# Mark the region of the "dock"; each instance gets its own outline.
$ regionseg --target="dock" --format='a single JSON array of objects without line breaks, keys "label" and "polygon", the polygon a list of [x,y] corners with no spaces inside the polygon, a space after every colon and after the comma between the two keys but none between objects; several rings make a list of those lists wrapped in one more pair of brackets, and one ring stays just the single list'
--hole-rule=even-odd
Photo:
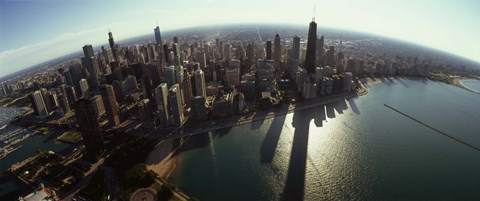
[{"label": "dock", "polygon": [[415,118],[396,109],[386,104],[384,104],[384,106],[402,115],[411,119],[420,124],[437,132],[438,133],[447,137],[462,144],[478,151],[480,151],[480,148],[474,146],[462,140],[450,135],[447,133],[436,128],[418,120]]}]

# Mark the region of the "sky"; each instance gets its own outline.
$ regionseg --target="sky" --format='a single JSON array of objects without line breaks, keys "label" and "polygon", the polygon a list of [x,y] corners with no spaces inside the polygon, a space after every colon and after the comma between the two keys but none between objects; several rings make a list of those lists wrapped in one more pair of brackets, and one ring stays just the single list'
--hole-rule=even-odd
[{"label": "sky", "polygon": [[476,0],[326,0],[296,0],[292,1],[264,0],[114,0],[0,0],[0,77],[57,57],[81,50],[84,44],[100,45],[107,43],[109,29],[111,30],[116,41],[140,35],[151,33],[153,38],[153,30],[157,23],[162,31],[206,25],[241,23],[269,23],[308,24],[312,18],[314,4],[316,8],[316,21],[319,27],[329,27],[376,34],[424,45],[455,54],[480,62],[480,1]]}]

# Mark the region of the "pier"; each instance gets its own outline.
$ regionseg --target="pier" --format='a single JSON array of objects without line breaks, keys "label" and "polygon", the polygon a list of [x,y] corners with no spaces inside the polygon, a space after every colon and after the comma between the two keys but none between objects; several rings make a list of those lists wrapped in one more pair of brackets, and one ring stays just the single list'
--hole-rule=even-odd
[{"label": "pier", "polygon": [[474,149],[478,151],[480,151],[480,148],[474,146],[462,140],[450,135],[445,132],[431,126],[418,120],[413,117],[402,112],[386,104],[384,104],[384,106],[398,113],[415,121],[420,124],[437,132],[438,133],[443,135],[447,137],[464,145]]}]

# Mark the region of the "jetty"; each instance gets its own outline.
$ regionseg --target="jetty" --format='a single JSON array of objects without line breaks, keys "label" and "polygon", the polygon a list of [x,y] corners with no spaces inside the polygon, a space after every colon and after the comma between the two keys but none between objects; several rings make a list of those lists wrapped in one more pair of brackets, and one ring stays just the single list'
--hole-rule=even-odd
[{"label": "jetty", "polygon": [[452,136],[445,132],[440,130],[421,121],[413,117],[398,110],[386,104],[384,104],[384,106],[406,117],[411,119],[420,124],[437,132],[438,133],[447,137],[462,144],[478,151],[480,151],[480,148],[479,148],[464,141],[453,136]]}]

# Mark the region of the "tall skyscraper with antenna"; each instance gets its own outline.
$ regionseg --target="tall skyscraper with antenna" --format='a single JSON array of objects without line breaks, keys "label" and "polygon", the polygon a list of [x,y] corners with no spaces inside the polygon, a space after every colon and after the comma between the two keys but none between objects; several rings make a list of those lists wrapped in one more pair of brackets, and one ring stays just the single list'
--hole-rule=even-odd
[{"label": "tall skyscraper with antenna", "polygon": [[155,29],[154,28],[155,38],[157,45],[160,45],[158,46],[162,45],[161,35],[159,26],[157,25]]},{"label": "tall skyscraper with antenna", "polygon": [[119,61],[117,49],[115,45],[115,44],[112,32],[110,30],[108,33],[109,37],[108,42],[109,40],[109,44],[112,51],[113,56],[115,60],[116,61],[118,62]]},{"label": "tall skyscraper with antenna", "polygon": [[[312,21],[309,26],[306,55],[305,63],[304,68],[308,71],[306,72],[311,73],[313,74],[315,70],[316,50],[316,46],[317,34],[316,36],[317,30],[317,25],[315,21],[315,14],[312,19]],[[314,14],[315,12],[315,7],[314,9]]]}]

